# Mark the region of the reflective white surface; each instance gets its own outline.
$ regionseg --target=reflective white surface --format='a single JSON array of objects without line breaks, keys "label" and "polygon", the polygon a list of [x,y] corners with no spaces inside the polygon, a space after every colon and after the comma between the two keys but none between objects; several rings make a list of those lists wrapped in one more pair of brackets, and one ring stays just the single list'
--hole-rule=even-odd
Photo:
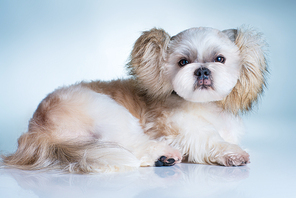
[{"label": "reflective white surface", "polygon": [[257,197],[263,198],[266,197],[272,198],[279,197],[288,198],[296,197],[296,181],[295,134],[296,124],[292,120],[280,121],[269,119],[258,122],[254,119],[250,120],[246,120],[248,132],[243,141],[243,146],[247,148],[251,156],[251,164],[240,167],[229,167],[202,165],[184,163],[170,167],[153,167],[141,168],[133,172],[87,175],[61,174],[50,172],[43,172],[13,170],[4,169],[0,170],[0,197],[26,198],[45,197],[55,198],[60,197],[70,197],[74,198],[89,197],[139,197],[143,198],[156,197],[242,197],[252,198]]}]

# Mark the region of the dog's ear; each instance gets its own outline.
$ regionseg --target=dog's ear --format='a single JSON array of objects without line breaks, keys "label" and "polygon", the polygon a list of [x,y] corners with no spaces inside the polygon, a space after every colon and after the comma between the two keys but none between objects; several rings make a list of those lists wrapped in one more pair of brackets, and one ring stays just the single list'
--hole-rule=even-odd
[{"label": "dog's ear", "polygon": [[222,101],[222,105],[224,109],[229,110],[236,114],[239,112],[245,112],[252,109],[254,102],[256,102],[266,86],[266,74],[268,73],[266,57],[266,44],[261,34],[252,29],[243,27],[236,30],[224,30],[223,32],[239,47],[240,53],[242,68],[240,76],[236,85],[233,89],[231,93]]},{"label": "dog's ear", "polygon": [[232,42],[236,42],[235,41],[237,37],[238,30],[236,29],[229,29],[221,31],[226,34]]},{"label": "dog's ear", "polygon": [[127,66],[129,72],[136,80],[136,82],[141,91],[148,96],[149,100],[158,100],[164,98],[169,95],[172,91],[172,87],[170,82],[168,78],[164,74],[164,67],[166,56],[167,47],[170,40],[170,36],[163,30],[154,28],[149,31],[144,31],[135,43],[132,51],[130,56],[130,60]]}]

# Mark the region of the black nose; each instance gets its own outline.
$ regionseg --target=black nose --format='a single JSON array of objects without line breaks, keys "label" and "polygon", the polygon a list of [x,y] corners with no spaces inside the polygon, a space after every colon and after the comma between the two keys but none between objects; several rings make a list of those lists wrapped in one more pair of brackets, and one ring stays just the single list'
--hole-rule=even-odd
[{"label": "black nose", "polygon": [[195,74],[198,78],[199,79],[208,79],[211,73],[211,71],[207,68],[202,67],[200,68],[196,70],[195,69],[194,76]]}]

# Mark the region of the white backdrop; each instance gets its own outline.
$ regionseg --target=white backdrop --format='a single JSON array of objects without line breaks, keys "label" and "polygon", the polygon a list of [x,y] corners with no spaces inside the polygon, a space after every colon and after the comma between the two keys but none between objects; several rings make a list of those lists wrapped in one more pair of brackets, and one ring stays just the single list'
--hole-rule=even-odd
[{"label": "white backdrop", "polygon": [[247,1],[227,0],[219,1],[205,0],[137,1],[83,1],[69,0],[35,1],[31,0],[21,1],[1,0],[0,5],[0,144],[0,150],[4,152],[11,152],[16,148],[18,135],[26,131],[28,122],[39,102],[50,92],[61,85],[67,85],[84,80],[109,80],[117,78],[127,77],[124,67],[126,63],[133,44],[142,31],[155,27],[164,28],[171,36],[190,27],[203,26],[208,26],[220,29],[235,28],[245,24],[249,25],[263,32],[269,45],[269,55],[270,75],[268,79],[268,89],[252,116],[257,119],[268,117],[274,119],[296,119],[295,95],[296,85],[295,75],[296,71],[295,47],[296,41],[295,11],[296,5],[295,1],[251,0]]}]

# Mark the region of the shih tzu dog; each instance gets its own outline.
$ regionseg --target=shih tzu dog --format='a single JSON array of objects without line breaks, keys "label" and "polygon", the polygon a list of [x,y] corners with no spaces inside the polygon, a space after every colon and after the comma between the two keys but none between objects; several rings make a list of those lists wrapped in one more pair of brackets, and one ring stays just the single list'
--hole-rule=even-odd
[{"label": "shih tzu dog", "polygon": [[251,29],[246,28],[232,29],[221,31],[210,28],[201,27],[189,29],[171,37],[162,29],[153,29],[144,32],[137,40],[131,53],[130,62],[126,65],[132,77],[108,82],[95,81],[87,83],[83,82],[67,87],[59,88],[45,98],[39,105],[29,123],[28,132],[23,134],[18,141],[18,150],[13,154],[2,157],[5,165],[26,170],[53,169],[59,169],[79,173],[118,171],[136,168],[142,166],[169,166],[181,162],[183,158],[192,163],[213,164],[228,166],[240,166],[249,163],[249,154],[237,145],[244,130],[239,114],[250,110],[264,89],[267,66],[265,55],[265,43],[260,34]]}]

